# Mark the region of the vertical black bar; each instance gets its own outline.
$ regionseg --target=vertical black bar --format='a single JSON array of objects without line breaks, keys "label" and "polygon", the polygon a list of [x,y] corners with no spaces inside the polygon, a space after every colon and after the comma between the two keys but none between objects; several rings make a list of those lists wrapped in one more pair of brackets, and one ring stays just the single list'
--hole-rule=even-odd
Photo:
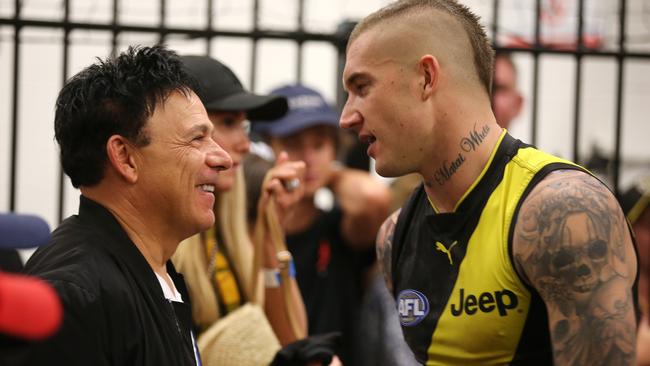
[{"label": "vertical black bar", "polygon": [[[304,40],[305,39],[301,38],[297,40],[297,56],[296,54],[297,59],[296,78],[297,83],[302,83],[303,69],[303,48]],[[302,35],[304,31],[304,0],[298,0],[298,32]]]},{"label": "vertical black bar", "polygon": [[626,22],[627,0],[620,0],[619,29],[619,48],[617,56],[617,69],[618,77],[617,90],[616,113],[615,143],[615,147],[612,166],[613,170],[612,189],[617,195],[619,191],[619,187],[621,152],[622,117],[624,80],[624,60],[626,36]]},{"label": "vertical black bar", "polygon": [[[492,17],[492,46],[495,51],[499,47],[497,39],[498,38],[499,22],[499,9],[500,7],[499,0],[493,0]],[[493,110],[494,110],[494,90],[492,89],[491,92],[490,98]],[[493,66],[492,84],[492,88],[493,88],[494,83],[494,79],[495,63]],[[496,57],[495,60],[496,62]]]},{"label": "vertical black bar", "polygon": [[342,81],[342,77],[344,70],[346,58],[345,46],[338,46],[337,69],[337,76],[336,81],[337,89],[337,106],[339,107],[339,111],[342,111],[343,107],[345,104],[347,98],[347,94],[344,90]]},{"label": "vertical black bar", "polygon": [[[207,30],[212,32],[213,28],[213,18],[214,0],[207,0]],[[206,38],[206,55],[210,56],[212,49],[211,43],[212,41],[212,37],[213,36],[209,35]]]},{"label": "vertical black bar", "polygon": [[336,102],[340,112],[342,110],[347,98],[347,94],[344,90],[342,81],[342,77],[344,70],[346,58],[346,50],[349,33],[345,30],[352,27],[350,22],[343,22],[339,24],[336,34],[339,36],[339,41],[335,45],[337,48],[337,62],[336,91],[337,89]]},{"label": "vertical black bar", "polygon": [[492,31],[492,40],[493,48],[496,48],[498,45],[498,39],[497,39],[499,27],[499,9],[500,7],[499,0],[493,0],[493,4]]},{"label": "vertical black bar", "polygon": [[258,43],[259,37],[258,33],[259,29],[259,0],[254,0],[253,15],[253,29],[252,50],[250,68],[250,90],[255,92],[256,82],[256,69],[257,65]]},{"label": "vertical black bar", "polygon": [[540,30],[541,0],[535,0],[535,33],[533,59],[533,83],[532,87],[531,130],[531,143],[535,146],[537,143],[537,135],[538,113],[539,68],[539,58],[541,46],[540,37]]},{"label": "vertical black bar", "polygon": [[340,23],[339,24],[335,33],[337,40],[335,44],[338,52],[337,77],[336,89],[337,91],[337,105],[341,111],[347,99],[347,94],[344,90],[342,80],[342,76],[344,71],[346,59],[346,50],[350,35],[357,22],[348,20]]},{"label": "vertical black bar", "polygon": [[111,43],[111,56],[112,58],[117,55],[118,41],[119,32],[117,28],[118,23],[119,11],[119,0],[113,0],[112,5],[113,5],[112,14],[112,25],[113,27]]},{"label": "vertical black bar", "polygon": [[576,64],[575,77],[574,111],[573,132],[573,161],[579,163],[580,163],[579,141],[580,137],[580,119],[582,76],[582,67],[583,57],[582,52],[584,48],[583,40],[584,18],[584,0],[579,0],[578,5],[578,22],[576,40],[576,49],[575,60]]},{"label": "vertical black bar", "polygon": [[18,20],[20,19],[21,7],[21,0],[14,0],[15,7],[14,18],[16,22],[14,27],[14,31],[13,78],[12,122],[11,145],[10,189],[9,206],[9,212],[14,212],[16,208],[17,155],[18,145],[18,117],[19,95],[19,89],[20,69],[19,65],[20,59],[20,34],[21,28],[18,24]]},{"label": "vertical black bar", "polygon": [[165,28],[166,20],[166,0],[160,0],[159,15],[159,38],[158,43],[160,44],[164,44],[166,37],[166,32]]},{"label": "vertical black bar", "polygon": [[[64,0],[64,21],[65,25],[64,29],[62,71],[62,85],[64,85],[68,77],[69,50],[70,42],[70,27],[68,27],[70,11],[70,0]],[[58,191],[58,207],[57,218],[59,223],[63,220],[65,195],[64,173],[61,165],[59,162]]]}]

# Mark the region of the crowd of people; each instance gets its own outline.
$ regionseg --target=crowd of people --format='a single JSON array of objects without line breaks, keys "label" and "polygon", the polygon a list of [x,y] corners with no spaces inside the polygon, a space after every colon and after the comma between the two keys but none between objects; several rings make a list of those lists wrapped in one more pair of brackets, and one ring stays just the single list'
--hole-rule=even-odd
[{"label": "crowd of people", "polygon": [[[230,68],[211,56],[179,55],[162,45],[132,47],[115,57],[95,62],[68,80],[56,100],[54,130],[64,171],[81,194],[79,212],[62,222],[23,267],[24,274],[42,279],[56,292],[63,316],[57,330],[37,341],[14,334],[0,349],[0,365],[401,365],[538,364],[619,365],[650,364],[650,328],[648,321],[650,230],[650,187],[647,182],[637,184],[618,198],[590,172],[574,163],[546,153],[511,136],[506,129],[519,114],[525,101],[517,87],[517,72],[510,54],[495,55],[477,16],[454,0],[399,0],[362,19],[350,35],[342,79],[348,97],[340,114],[317,90],[298,83],[281,86],[264,95],[248,92]],[[389,187],[366,171],[341,164],[342,134],[350,131],[365,145],[379,175],[399,178]],[[16,271],[22,268],[14,250],[0,257]]]}]

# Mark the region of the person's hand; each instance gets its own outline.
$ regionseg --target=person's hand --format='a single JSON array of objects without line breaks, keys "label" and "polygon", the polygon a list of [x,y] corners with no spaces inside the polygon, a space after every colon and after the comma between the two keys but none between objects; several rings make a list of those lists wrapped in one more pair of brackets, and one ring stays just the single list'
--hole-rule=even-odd
[{"label": "person's hand", "polygon": [[341,232],[349,247],[357,249],[369,249],[374,245],[377,232],[388,215],[388,211],[391,201],[391,193],[386,185],[372,177],[368,172],[346,168],[339,168],[334,171],[331,187],[343,214],[343,219],[341,225]]},{"label": "person's hand", "polygon": [[302,161],[289,161],[287,153],[283,151],[279,154],[274,167],[267,172],[262,189],[260,200],[258,206],[258,211],[266,207],[270,199],[274,200],[279,221],[282,225],[287,212],[298,202],[304,197],[304,185],[305,163]]}]

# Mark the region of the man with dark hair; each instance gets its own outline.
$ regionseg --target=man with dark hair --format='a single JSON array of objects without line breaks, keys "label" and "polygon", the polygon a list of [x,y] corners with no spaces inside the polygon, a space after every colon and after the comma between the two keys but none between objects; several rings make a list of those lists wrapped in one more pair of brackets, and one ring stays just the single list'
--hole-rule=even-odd
[{"label": "man with dark hair", "polygon": [[361,140],[369,143],[368,154],[375,159],[377,173],[389,177],[415,172],[422,176],[422,183],[406,204],[385,222],[376,242],[387,284],[397,300],[399,319],[407,342],[420,362],[435,365],[505,364],[610,365],[634,365],[635,349],[637,260],[629,228],[615,197],[604,185],[578,165],[546,154],[511,137],[498,125],[491,108],[490,95],[493,55],[489,42],[477,17],[454,0],[402,0],[391,4],[362,20],[352,33],[347,49],[343,82],[349,93],[339,124],[356,132]]},{"label": "man with dark hair", "polygon": [[214,190],[220,171],[231,166],[231,159],[211,137],[212,125],[200,100],[192,89],[194,82],[185,72],[177,55],[161,46],[132,48],[115,58],[99,62],[85,69],[68,81],[61,91],[56,103],[55,135],[61,151],[61,161],[65,172],[81,191],[79,214],[66,219],[53,233],[49,244],[37,250],[26,265],[26,272],[49,281],[61,297],[64,308],[64,321],[60,332],[50,340],[17,351],[11,362],[32,365],[200,365],[191,328],[191,314],[188,297],[182,277],[176,273],[170,259],[180,241],[214,224]]}]

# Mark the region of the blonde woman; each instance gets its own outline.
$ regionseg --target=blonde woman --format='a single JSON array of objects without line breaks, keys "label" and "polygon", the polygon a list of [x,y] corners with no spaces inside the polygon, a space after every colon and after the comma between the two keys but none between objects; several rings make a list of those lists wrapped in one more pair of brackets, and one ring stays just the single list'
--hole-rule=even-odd
[{"label": "blonde woman", "polygon": [[[214,227],[181,243],[173,259],[174,263],[185,278],[192,301],[192,316],[198,335],[198,344],[204,365],[248,365],[269,364],[280,347],[297,340],[297,333],[306,334],[306,318],[303,303],[292,270],[290,279],[282,281],[278,275],[280,263],[275,249],[268,237],[263,240],[262,270],[253,274],[254,246],[248,233],[246,217],[245,188],[241,163],[250,146],[247,118],[272,119],[287,113],[286,100],[273,96],[261,96],[246,92],[237,78],[230,69],[218,61],[204,56],[184,56],[183,61],[186,68],[199,82],[198,93],[214,126],[213,138],[232,157],[233,167],[221,173],[219,182],[213,187],[216,200],[214,211],[216,219]],[[299,183],[304,173],[304,162],[290,162],[284,153],[269,172],[263,186],[259,207],[263,207],[271,200],[275,200],[278,216],[281,221],[285,209],[301,199],[304,190]],[[290,290],[290,296],[282,296],[286,285]],[[292,315],[288,315],[287,309],[292,309]],[[289,316],[295,318],[292,325]],[[257,281],[252,280],[254,276],[259,276]]]}]

